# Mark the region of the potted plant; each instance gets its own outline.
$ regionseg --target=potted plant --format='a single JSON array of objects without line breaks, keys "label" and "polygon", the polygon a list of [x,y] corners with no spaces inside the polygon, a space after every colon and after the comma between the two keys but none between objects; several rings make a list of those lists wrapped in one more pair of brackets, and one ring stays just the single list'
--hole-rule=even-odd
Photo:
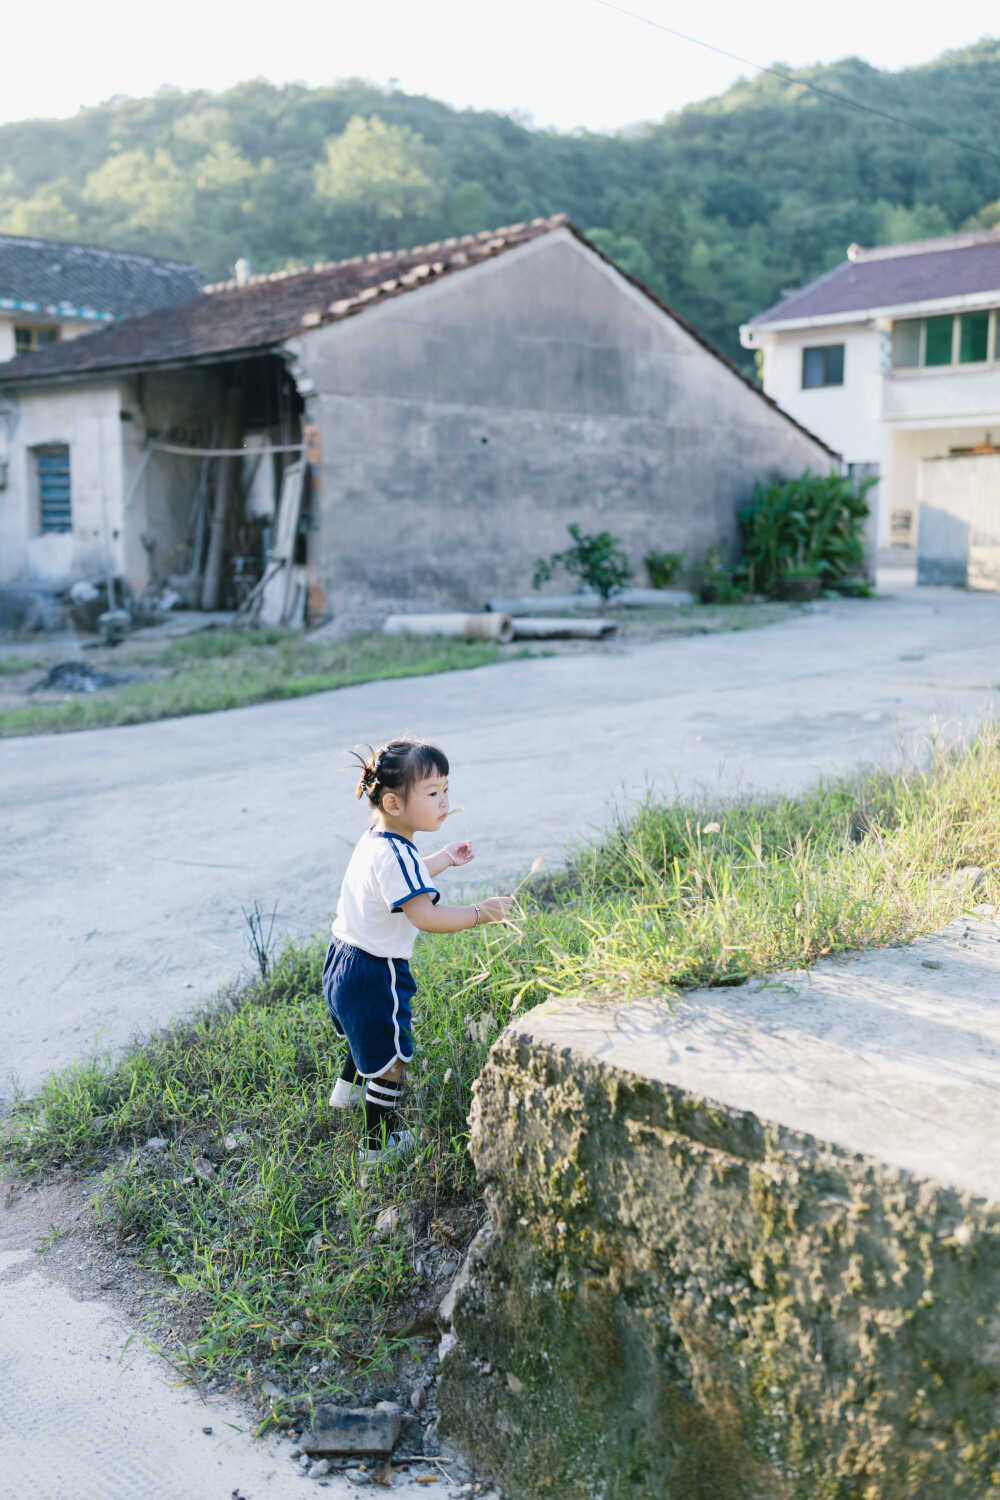
[{"label": "potted plant", "polygon": [[801,566],[794,566],[785,570],[777,584],[777,594],[780,599],[793,602],[805,602],[817,599],[823,587],[823,575],[816,565],[805,564]]}]

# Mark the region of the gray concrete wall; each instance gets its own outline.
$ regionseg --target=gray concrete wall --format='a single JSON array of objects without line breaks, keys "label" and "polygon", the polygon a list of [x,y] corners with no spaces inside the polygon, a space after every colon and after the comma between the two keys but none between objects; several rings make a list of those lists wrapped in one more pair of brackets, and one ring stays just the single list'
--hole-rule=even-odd
[{"label": "gray concrete wall", "polygon": [[475,1252],[454,1312],[455,1343],[443,1361],[438,1397],[443,1430],[473,1450],[514,1500],[928,1500],[995,1494],[1000,1469],[1000,1107],[996,1086],[1000,1041],[1000,923],[971,916],[912,946],[817,965],[809,975],[782,974],[783,984],[691,993],[674,1005],[551,1002],[508,1026],[476,1085],[471,1147],[490,1210],[491,1233]]},{"label": "gray concrete wall", "polygon": [[676,323],[564,229],[477,267],[301,337],[292,346],[299,372],[315,383],[307,418],[320,424],[323,438],[323,509],[314,559],[335,611],[377,601],[412,607],[433,603],[475,608],[489,597],[527,592],[537,559],[567,546],[566,524],[575,520],[586,531],[609,529],[623,541],[641,583],[643,554],[652,549],[681,551],[693,562],[715,541],[732,557],[737,547],[736,509],[750,499],[753,482],[831,468],[831,456],[747,386]]}]

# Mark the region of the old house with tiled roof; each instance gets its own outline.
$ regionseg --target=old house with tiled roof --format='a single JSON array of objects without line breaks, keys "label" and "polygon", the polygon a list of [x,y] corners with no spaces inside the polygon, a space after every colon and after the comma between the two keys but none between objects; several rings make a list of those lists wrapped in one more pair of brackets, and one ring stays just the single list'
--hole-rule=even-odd
[{"label": "old house with tiled roof", "polygon": [[203,278],[194,266],[166,259],[90,246],[0,234],[0,362],[90,332],[117,320],[186,301],[200,292]]},{"label": "old house with tiled roof", "polygon": [[[236,604],[257,583],[272,589],[275,560],[315,609],[342,613],[374,605],[479,607],[488,597],[526,592],[538,558],[565,545],[567,522],[621,537],[638,572],[652,548],[700,556],[714,542],[731,554],[737,543],[737,512],[758,480],[832,467],[838,455],[769,400],[638,282],[614,266],[559,216],[407,250],[227,283],[175,307],[118,322],[86,339],[39,351],[0,369],[0,398],[15,415],[7,443],[8,487],[0,496],[0,554],[6,576],[68,577],[112,568],[140,588],[152,574],[203,608]],[[66,507],[56,528],[44,503],[43,461],[57,449],[65,456]],[[296,617],[287,591],[278,615]]]},{"label": "old house with tiled roof", "polygon": [[878,578],[884,583],[949,583],[1000,590],[1000,232],[986,231],[868,249],[852,245],[843,263],[754,318],[742,331],[743,346],[760,351],[765,392],[840,451],[857,473],[879,475],[877,529]]}]

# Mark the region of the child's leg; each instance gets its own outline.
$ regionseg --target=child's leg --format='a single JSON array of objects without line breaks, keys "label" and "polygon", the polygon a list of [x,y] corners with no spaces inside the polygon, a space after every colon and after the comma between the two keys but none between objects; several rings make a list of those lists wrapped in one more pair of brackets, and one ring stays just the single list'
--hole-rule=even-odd
[{"label": "child's leg", "polygon": [[362,1085],[352,1052],[348,1043],[347,1056],[340,1077],[335,1084],[330,1097],[330,1106],[334,1108],[345,1109],[352,1104],[360,1102]]},{"label": "child's leg", "polygon": [[365,1091],[365,1115],[367,1138],[366,1143],[369,1150],[380,1151],[390,1131],[403,1089],[407,1065],[399,1059],[380,1076],[368,1080]]}]

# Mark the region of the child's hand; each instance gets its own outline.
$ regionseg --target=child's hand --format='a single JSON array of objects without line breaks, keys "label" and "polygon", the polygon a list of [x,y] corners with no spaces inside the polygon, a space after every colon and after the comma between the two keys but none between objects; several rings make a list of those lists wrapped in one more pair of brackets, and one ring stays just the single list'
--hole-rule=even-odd
[{"label": "child's hand", "polygon": [[462,866],[467,864],[475,858],[470,840],[446,845],[444,851],[452,860],[455,866]]},{"label": "child's hand", "polygon": [[479,903],[484,922],[493,923],[502,923],[507,921],[514,900],[513,896],[496,896]]}]

